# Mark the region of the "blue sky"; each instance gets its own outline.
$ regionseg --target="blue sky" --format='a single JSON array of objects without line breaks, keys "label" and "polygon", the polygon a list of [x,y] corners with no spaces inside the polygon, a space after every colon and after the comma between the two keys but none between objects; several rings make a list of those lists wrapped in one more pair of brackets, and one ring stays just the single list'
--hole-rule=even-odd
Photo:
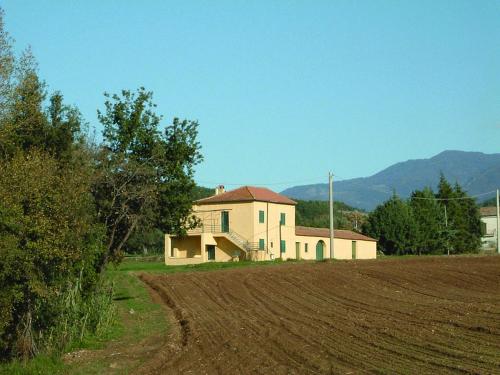
[{"label": "blue sky", "polygon": [[205,161],[197,168],[196,179],[202,185],[211,186],[217,183],[266,185],[278,191],[293,185],[326,181],[329,169],[340,179],[368,176],[396,162],[432,156],[446,149],[453,149],[491,153],[500,151],[500,1],[219,1],[48,1],[0,0],[0,5],[6,12],[6,27],[15,41],[18,52],[30,44],[38,60],[41,76],[48,83],[50,91],[61,90],[67,102],[77,105],[91,125],[100,130],[95,110],[102,107],[104,91],[112,92],[143,86],[154,92],[154,99],[167,124],[173,116],[198,120]]}]

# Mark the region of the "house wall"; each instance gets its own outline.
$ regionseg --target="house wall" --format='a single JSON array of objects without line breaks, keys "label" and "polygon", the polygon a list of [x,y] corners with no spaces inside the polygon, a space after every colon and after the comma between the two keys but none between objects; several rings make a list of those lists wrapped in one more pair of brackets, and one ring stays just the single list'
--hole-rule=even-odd
[{"label": "house wall", "polygon": [[[296,259],[295,252],[295,242],[300,242],[300,256],[299,254],[300,259],[309,260],[316,260],[316,245],[321,239],[324,243],[324,248],[323,255],[324,259],[329,258],[329,239],[324,238],[320,237],[308,236],[295,236],[294,249],[294,253],[291,258]],[[308,245],[308,253],[305,252],[305,246],[306,242]]]},{"label": "house wall", "polygon": [[226,210],[229,214],[229,229],[235,232],[246,239],[251,238],[254,232],[254,226],[252,202],[244,202],[242,203],[231,203],[209,204],[193,206],[194,215],[201,219],[202,225],[201,231],[216,233],[221,231],[221,212]]},{"label": "house wall", "polygon": [[[333,257],[336,259],[352,259],[352,240],[348,240],[335,238],[334,241],[334,252]],[[362,241],[357,241],[357,247],[359,246],[359,242],[361,242]]]},{"label": "house wall", "polygon": [[496,247],[497,237],[497,229],[496,224],[497,226],[496,216],[483,216],[480,220],[486,224],[486,230],[485,234],[481,238],[483,248],[492,248]]},{"label": "house wall", "polygon": [[376,248],[377,243],[374,241],[367,241],[357,240],[357,248],[356,259],[376,259],[377,250]]},{"label": "house wall", "polygon": [[[192,258],[196,256],[202,257],[201,248],[201,236],[189,236],[184,238],[172,237],[171,240],[171,246],[173,250],[175,258]],[[170,254],[165,254],[169,257],[170,257]]]},{"label": "house wall", "polygon": [[497,223],[496,220],[496,216],[484,216],[486,217],[481,217],[481,221],[485,223],[486,225],[486,231],[485,235],[488,236],[494,236],[496,232],[496,227]]},{"label": "house wall", "polygon": [[230,241],[223,237],[215,237],[217,244],[215,250],[215,262],[222,262],[229,261],[233,259],[233,255],[239,254],[239,256],[244,258],[244,252],[242,251],[235,245]]},{"label": "house wall", "polygon": [[[264,256],[264,259],[278,259],[281,254],[282,259],[295,258],[295,205],[278,204],[266,202],[252,202],[252,218],[254,231],[249,240],[254,243],[258,244],[259,239],[264,239],[265,254],[259,254],[259,259]],[[281,213],[285,213],[285,225],[281,225],[281,237],[280,234],[280,221]],[[280,239],[285,241],[285,252],[280,254]],[[259,223],[259,211],[264,211],[264,223]]]},{"label": "house wall", "polygon": [[[296,242],[300,242],[300,258],[306,260],[316,260],[316,245],[321,239],[324,243],[324,248],[323,255],[324,259],[330,258],[330,239],[327,237],[305,236],[296,236]],[[356,240],[356,259],[376,259],[376,242],[374,241]],[[352,259],[352,240],[338,238],[334,238],[334,251],[333,258],[338,259]],[[308,243],[308,253],[305,252],[305,244]],[[295,258],[295,255],[291,258]]]}]

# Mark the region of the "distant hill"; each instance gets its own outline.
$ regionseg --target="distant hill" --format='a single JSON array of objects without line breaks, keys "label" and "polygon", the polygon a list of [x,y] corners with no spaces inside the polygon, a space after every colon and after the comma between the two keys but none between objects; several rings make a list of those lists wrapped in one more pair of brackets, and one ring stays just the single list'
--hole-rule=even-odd
[{"label": "distant hill", "polygon": [[[409,197],[412,191],[429,186],[436,189],[441,171],[451,183],[458,182],[469,194],[474,195],[497,189],[500,185],[500,154],[486,154],[478,152],[450,151],[445,151],[429,159],[410,160],[395,164],[370,177],[358,178],[335,182],[334,198],[351,206],[371,210],[389,198],[394,191],[403,198]],[[281,193],[294,199],[310,200],[328,200],[328,183],[297,186],[285,190]],[[483,200],[492,196],[485,196]]]}]

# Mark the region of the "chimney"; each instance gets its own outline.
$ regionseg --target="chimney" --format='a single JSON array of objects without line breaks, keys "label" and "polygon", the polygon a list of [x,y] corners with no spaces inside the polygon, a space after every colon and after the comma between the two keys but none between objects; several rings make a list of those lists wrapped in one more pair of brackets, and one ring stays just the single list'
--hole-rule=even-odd
[{"label": "chimney", "polygon": [[225,191],[224,185],[220,185],[215,188],[215,195],[218,195],[224,193]]}]

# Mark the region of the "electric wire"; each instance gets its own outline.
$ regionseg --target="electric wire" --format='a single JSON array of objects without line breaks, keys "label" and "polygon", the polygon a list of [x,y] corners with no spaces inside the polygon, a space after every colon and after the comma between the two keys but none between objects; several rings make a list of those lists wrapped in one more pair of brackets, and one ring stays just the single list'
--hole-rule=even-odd
[{"label": "electric wire", "polygon": [[462,200],[471,199],[497,192],[495,191],[497,190],[494,190],[487,192],[464,197],[441,198],[437,198],[419,197],[410,197],[410,199],[425,200],[447,201],[454,200]]},{"label": "electric wire", "polygon": [[317,181],[326,177],[324,176],[320,176],[318,177],[314,177],[306,179],[290,181],[273,182],[251,183],[252,184],[247,183],[223,182],[207,181],[203,181],[199,180],[198,183],[204,184],[232,186],[261,186],[282,185],[293,184]]}]

